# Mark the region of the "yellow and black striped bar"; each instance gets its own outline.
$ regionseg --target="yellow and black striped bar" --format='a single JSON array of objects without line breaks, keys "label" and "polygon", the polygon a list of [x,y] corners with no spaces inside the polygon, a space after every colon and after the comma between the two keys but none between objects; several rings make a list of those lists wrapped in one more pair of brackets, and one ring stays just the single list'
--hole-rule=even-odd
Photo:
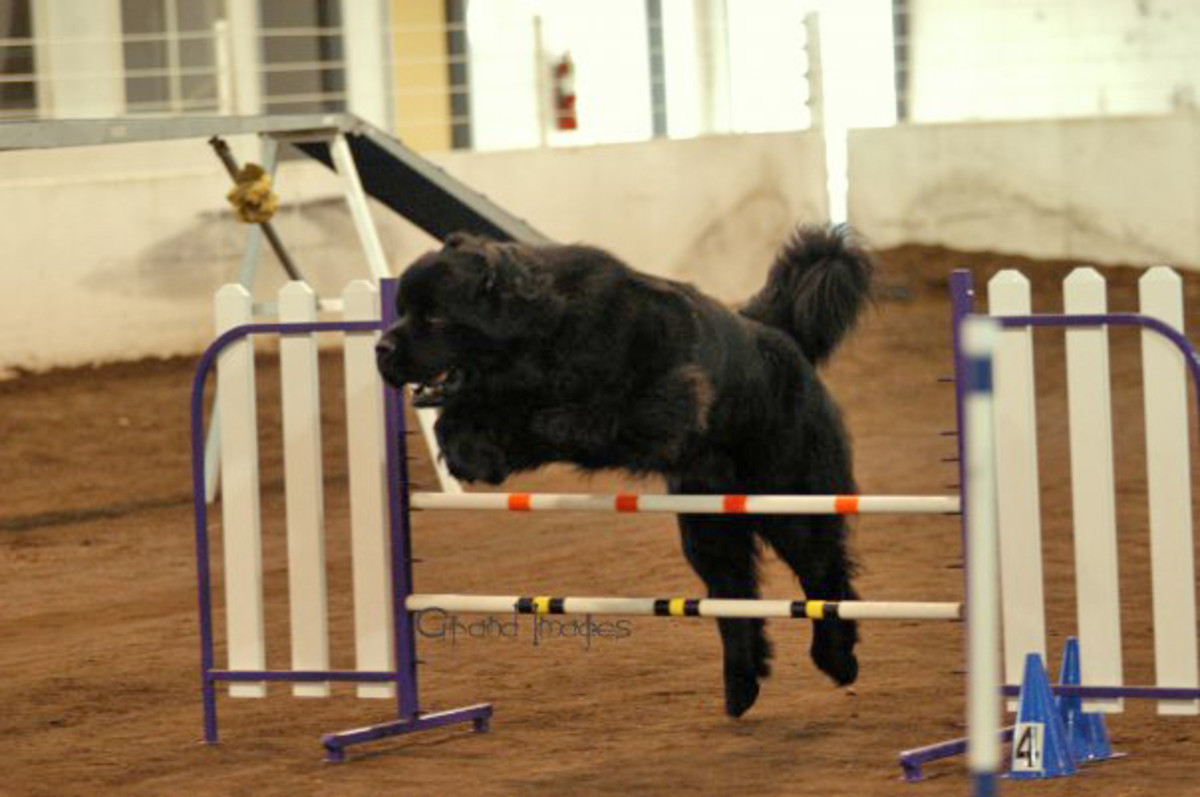
[{"label": "yellow and black striped bar", "polygon": [[704,599],[677,597],[654,598],[450,595],[413,594],[406,600],[407,609],[415,612],[433,610],[463,613],[516,613],[534,615],[580,614],[679,617],[752,618],[789,618],[819,620],[839,619],[856,620],[896,619],[907,620],[961,620],[962,606],[958,603],[735,599],[710,598]]}]

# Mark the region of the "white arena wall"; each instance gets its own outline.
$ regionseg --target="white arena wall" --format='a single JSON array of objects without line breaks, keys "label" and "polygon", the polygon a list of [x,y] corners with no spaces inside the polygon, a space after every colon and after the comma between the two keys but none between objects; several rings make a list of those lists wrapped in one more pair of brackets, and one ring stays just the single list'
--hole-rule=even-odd
[{"label": "white arena wall", "polygon": [[[247,228],[235,221],[224,200],[230,182],[205,141],[0,153],[0,217],[6,249],[0,271],[0,373],[199,352],[212,337],[212,294],[217,286],[235,279]],[[609,248],[641,269],[688,281],[729,302],[746,299],[763,279],[774,249],[796,221],[825,221],[828,217],[823,142],[819,133],[788,133],[491,153],[446,153],[433,160],[557,240],[590,242]],[[317,163],[296,159],[283,164],[276,185],[286,205],[275,218],[278,228],[296,262],[322,295],[335,296],[349,279],[367,275],[366,266],[335,178]],[[434,240],[377,204],[373,209],[394,272],[434,244]],[[272,254],[263,255],[255,296],[269,299],[283,279]],[[256,159],[256,141],[231,141],[239,160]]]},{"label": "white arena wall", "polygon": [[918,243],[1101,263],[1168,264],[1186,268],[1200,268],[1200,113],[1148,117],[985,123],[921,124],[852,131],[849,138],[849,220],[876,246]]}]

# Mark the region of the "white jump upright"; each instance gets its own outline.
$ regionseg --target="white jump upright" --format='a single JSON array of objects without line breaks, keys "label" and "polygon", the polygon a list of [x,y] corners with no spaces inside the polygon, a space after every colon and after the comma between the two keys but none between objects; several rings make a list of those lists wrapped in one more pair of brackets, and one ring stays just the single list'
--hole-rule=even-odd
[{"label": "white jump upright", "polygon": [[1000,332],[995,322],[989,319],[968,317],[963,323],[962,337],[966,371],[963,414],[966,440],[967,550],[968,593],[968,761],[976,797],[993,797],[1000,764],[1000,704],[999,597],[1000,587],[995,445],[996,437],[993,390],[993,356]]},{"label": "white jump upright", "polygon": [[[329,672],[330,650],[317,337],[310,332],[282,333],[279,345],[291,656],[292,671]],[[346,333],[344,344],[352,555],[356,669],[367,673],[395,670],[388,525],[389,517],[382,392],[373,352],[378,330]],[[259,462],[253,338],[246,337],[230,345],[218,358],[218,423],[224,487],[222,498],[229,671],[266,670]],[[317,299],[310,286],[292,281],[279,290],[280,323],[300,324],[317,321]],[[218,332],[251,322],[251,298],[241,285],[229,285],[216,294]],[[379,321],[379,290],[365,280],[351,283],[343,293],[343,310],[346,321]],[[331,693],[328,681],[293,682],[294,695],[323,698]],[[230,695],[236,697],[265,697],[266,682],[231,682]],[[393,683],[357,683],[359,697],[394,697]]]}]

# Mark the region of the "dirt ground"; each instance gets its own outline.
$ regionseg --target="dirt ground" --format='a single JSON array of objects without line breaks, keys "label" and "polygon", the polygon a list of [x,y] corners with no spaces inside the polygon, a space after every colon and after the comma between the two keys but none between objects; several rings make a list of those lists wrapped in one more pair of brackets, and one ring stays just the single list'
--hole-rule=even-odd
[{"label": "dirt ground", "polygon": [[[534,644],[528,623],[512,638],[423,639],[420,643],[423,704],[431,710],[490,700],[497,709],[491,734],[447,728],[364,748],[342,766],[323,764],[319,734],[388,719],[392,703],[357,700],[343,687],[329,700],[301,700],[277,685],[266,700],[220,699],[222,745],[202,745],[186,415],[193,360],[173,359],[31,375],[0,384],[0,796],[92,795],[730,795],[962,795],[968,788],[962,760],[933,765],[920,786],[901,783],[897,752],[963,733],[963,641],[960,625],[909,622],[866,625],[858,685],[837,690],[808,663],[806,623],[772,622],[776,667],[755,708],[739,722],[723,716],[718,638],[709,621],[632,618],[621,635],[583,640],[567,631]],[[950,360],[946,275],[952,267],[970,266],[979,284],[1000,265],[1018,265],[1034,278],[1037,310],[1056,310],[1066,264],[908,247],[882,253],[884,297],[827,371],[855,439],[858,476],[864,493],[945,493],[953,488],[953,407]],[[653,596],[700,594],[667,516],[425,513],[415,519],[419,591]],[[1129,683],[1152,683],[1138,335],[1112,333],[1126,670]],[[1157,718],[1151,705],[1135,704],[1108,722],[1116,747],[1130,756],[1058,782],[1005,784],[1004,793],[1051,795],[1200,795],[1200,718]],[[855,546],[863,564],[861,593],[873,600],[959,600],[962,586],[957,518],[876,517],[856,521]],[[1049,331],[1038,335],[1039,418],[1052,668],[1075,622],[1061,335]],[[328,356],[322,386],[326,407],[327,508],[335,666],[352,667],[344,451],[337,361]],[[288,666],[276,371],[263,356],[260,391],[271,666]],[[600,491],[630,486],[614,477],[582,481],[562,468],[514,481],[515,488]],[[1109,269],[1113,309],[1133,309],[1136,270]],[[799,595],[779,563],[768,560],[767,597]],[[418,444],[417,477],[430,482],[428,459]],[[1189,306],[1200,307],[1200,280],[1190,279]]]}]

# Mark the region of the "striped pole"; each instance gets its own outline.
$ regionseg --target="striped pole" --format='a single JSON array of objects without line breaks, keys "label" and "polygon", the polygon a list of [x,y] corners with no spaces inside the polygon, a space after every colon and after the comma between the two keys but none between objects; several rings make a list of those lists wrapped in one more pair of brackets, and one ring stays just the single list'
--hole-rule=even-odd
[{"label": "striped pole", "polygon": [[407,597],[406,606],[411,612],[440,611],[451,613],[467,613],[557,615],[571,614],[731,618],[780,618],[874,620],[960,620],[962,615],[962,604],[949,602],[896,602],[785,600],[665,598],[497,596],[442,594],[414,594]]},{"label": "striped pole", "polygon": [[958,496],[751,495],[584,494],[522,493],[462,493],[414,492],[411,497],[411,508],[429,510],[560,511],[598,511],[715,514],[842,515],[886,513],[897,514],[953,514],[961,510]]},{"label": "striped pole", "polygon": [[993,424],[992,355],[998,336],[999,324],[991,319],[968,317],[963,323],[962,343],[965,367],[964,411],[966,446],[968,561],[968,756],[976,797],[993,797],[1000,763],[999,724],[999,586]]}]

